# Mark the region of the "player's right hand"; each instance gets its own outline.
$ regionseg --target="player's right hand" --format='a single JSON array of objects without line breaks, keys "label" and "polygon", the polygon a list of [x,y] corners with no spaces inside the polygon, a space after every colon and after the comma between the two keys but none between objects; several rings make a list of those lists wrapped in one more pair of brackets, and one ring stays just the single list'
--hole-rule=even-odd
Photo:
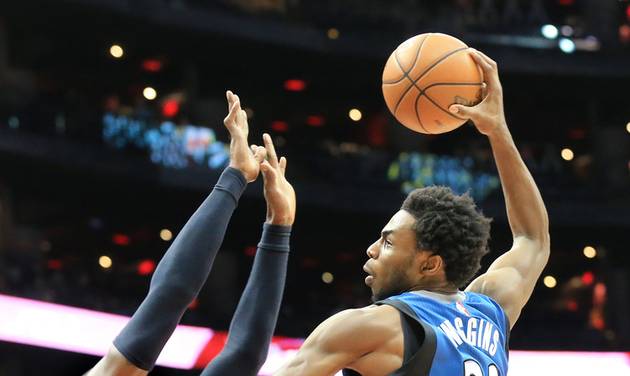
[{"label": "player's right hand", "polygon": [[228,130],[231,138],[230,145],[230,167],[240,170],[243,175],[248,182],[254,181],[258,176],[260,169],[260,163],[266,158],[266,149],[261,147],[250,149],[247,139],[249,132],[247,117],[245,111],[241,109],[240,100],[238,96],[227,90],[226,94],[229,112],[224,120],[224,124]]},{"label": "player's right hand", "polygon": [[503,92],[501,83],[499,77],[497,63],[489,57],[483,53],[474,49],[470,49],[469,53],[478,66],[481,68],[484,77],[485,91],[484,99],[477,105],[470,107],[456,104],[450,106],[449,110],[461,117],[470,119],[478,130],[483,134],[489,136],[494,133],[498,129],[507,128],[504,112],[503,101]]},{"label": "player's right hand", "polygon": [[[268,158],[261,163],[260,167],[264,181],[264,196],[267,203],[267,215],[266,222],[270,224],[281,225],[292,225],[295,219],[296,203],[296,199],[295,192],[291,184],[286,180],[285,175],[287,161],[285,157],[278,159],[270,134],[264,133],[263,140]],[[253,151],[256,147],[252,146]]]}]

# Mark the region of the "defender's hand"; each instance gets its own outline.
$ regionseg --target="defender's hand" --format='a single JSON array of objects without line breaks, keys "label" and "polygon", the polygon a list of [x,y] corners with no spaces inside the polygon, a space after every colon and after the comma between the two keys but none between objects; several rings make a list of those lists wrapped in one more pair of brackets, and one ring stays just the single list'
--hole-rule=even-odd
[{"label": "defender's hand", "polygon": [[461,117],[471,119],[478,130],[483,134],[489,136],[498,129],[507,127],[504,114],[502,88],[498,73],[497,63],[486,55],[472,48],[469,53],[483,72],[485,87],[485,93],[483,101],[473,107],[469,107],[461,105],[451,105],[449,110]]},{"label": "defender's hand", "polygon": [[[268,155],[268,160],[264,160],[261,164],[261,168],[264,181],[264,196],[267,203],[267,215],[266,222],[271,224],[280,225],[292,225],[294,221],[296,208],[296,201],[295,192],[290,183],[286,180],[285,175],[287,161],[284,156],[278,160],[274,146],[270,135],[265,133],[263,136],[264,145]],[[253,145],[252,149],[256,148]]]},{"label": "defender's hand", "polygon": [[224,124],[228,130],[231,136],[230,147],[230,161],[229,166],[239,170],[248,182],[254,181],[258,176],[260,169],[260,163],[265,159],[266,155],[265,148],[260,147],[250,149],[247,138],[249,131],[246,112],[241,109],[239,97],[228,90],[226,93],[229,113],[224,120]]}]

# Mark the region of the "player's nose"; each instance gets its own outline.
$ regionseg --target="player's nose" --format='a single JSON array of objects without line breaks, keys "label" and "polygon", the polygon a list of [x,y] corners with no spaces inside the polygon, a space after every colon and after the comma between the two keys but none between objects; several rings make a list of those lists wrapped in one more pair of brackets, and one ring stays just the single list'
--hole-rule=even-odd
[{"label": "player's nose", "polygon": [[368,247],[366,253],[369,258],[376,258],[378,255],[378,240],[376,241]]}]

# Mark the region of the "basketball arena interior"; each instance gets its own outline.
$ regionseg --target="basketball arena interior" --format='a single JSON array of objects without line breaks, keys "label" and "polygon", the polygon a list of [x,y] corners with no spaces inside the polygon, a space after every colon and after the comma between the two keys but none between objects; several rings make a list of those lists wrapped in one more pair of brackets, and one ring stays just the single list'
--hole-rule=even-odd
[{"label": "basketball arena interior", "polygon": [[[432,185],[447,185],[458,193],[468,192],[492,221],[490,252],[482,261],[482,270],[513,244],[504,199],[489,143],[470,123],[441,135],[419,134],[400,125],[387,109],[381,89],[383,68],[391,52],[406,39],[421,33],[448,33],[492,57],[499,65],[507,121],[516,143],[544,198],[550,219],[551,257],[510,338],[510,375],[630,375],[630,0],[431,0],[150,0],[3,0],[0,5],[0,375],[82,375],[95,364],[146,295],[154,269],[180,229],[210,190],[229,161],[229,136],[222,122],[226,115],[225,90],[237,91],[249,119],[250,142],[260,144],[263,132],[271,133],[279,153],[289,160],[287,177],[296,190],[297,206],[285,292],[269,356],[260,374],[269,376],[297,350],[305,337],[324,319],[341,310],[370,304],[370,290],[364,285],[366,250],[411,190]],[[233,216],[206,285],[188,310],[150,375],[196,375],[221,349],[235,308],[248,277],[266,210],[261,180],[249,185]]]}]

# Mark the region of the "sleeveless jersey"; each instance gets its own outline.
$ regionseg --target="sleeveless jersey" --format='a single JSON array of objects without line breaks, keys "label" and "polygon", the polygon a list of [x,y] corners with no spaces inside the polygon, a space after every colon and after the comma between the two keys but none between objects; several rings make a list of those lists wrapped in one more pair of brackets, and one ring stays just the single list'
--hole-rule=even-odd
[{"label": "sleeveless jersey", "polygon": [[397,376],[507,376],[509,323],[504,311],[495,301],[482,294],[467,292],[460,292],[451,296],[425,291],[402,293],[377,303],[391,305],[419,323],[424,330],[424,338],[417,352],[406,359],[402,367],[391,375]]}]

